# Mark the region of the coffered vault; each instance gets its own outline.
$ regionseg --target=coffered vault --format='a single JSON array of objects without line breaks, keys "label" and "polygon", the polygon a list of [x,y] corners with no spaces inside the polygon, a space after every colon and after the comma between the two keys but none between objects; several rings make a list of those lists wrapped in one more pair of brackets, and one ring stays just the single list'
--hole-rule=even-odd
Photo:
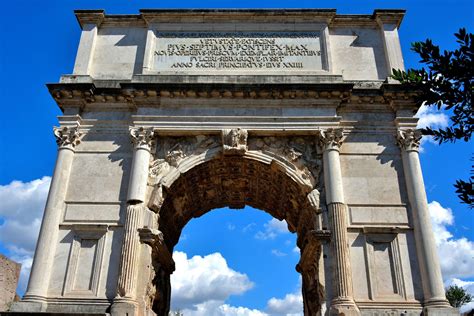
[{"label": "coffered vault", "polygon": [[296,233],[301,257],[296,269],[301,273],[304,315],[457,315],[446,301],[427,205],[418,154],[420,137],[414,116],[416,91],[390,81],[391,68],[404,69],[397,29],[405,13],[400,10],[377,10],[371,15],[337,15],[335,10],[299,9],[264,10],[141,10],[139,15],[109,15],[99,10],[75,11],[82,33],[73,74],[61,76],[60,83],[48,84],[49,91],[63,113],[54,132],[59,146],[57,159],[26,295],[12,307],[12,311],[126,315],[168,315],[171,289],[169,276],[174,272],[173,249],[188,221],[218,207],[243,208],[246,204],[263,210],[279,220],[285,219],[291,232]]}]

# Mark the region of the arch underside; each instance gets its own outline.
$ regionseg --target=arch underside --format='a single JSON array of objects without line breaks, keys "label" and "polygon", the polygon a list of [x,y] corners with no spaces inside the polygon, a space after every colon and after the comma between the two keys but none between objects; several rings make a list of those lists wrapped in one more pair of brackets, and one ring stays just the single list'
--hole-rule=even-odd
[{"label": "arch underside", "polygon": [[279,220],[286,219],[290,232],[295,232],[298,224],[299,214],[301,210],[308,207],[306,197],[309,191],[302,188],[284,174],[278,171],[275,166],[269,166],[257,161],[235,157],[227,157],[223,159],[216,159],[197,166],[187,172],[185,176],[180,177],[167,192],[165,201],[160,211],[160,217],[159,226],[169,244],[171,249],[178,240],[181,230],[191,218],[199,217],[213,209],[225,207],[236,209],[241,209],[248,205],[265,211]]},{"label": "arch underside", "polygon": [[[298,234],[297,243],[302,255],[297,269],[303,276],[303,291],[305,315],[316,315],[322,299],[323,287],[319,282],[319,260],[321,249],[319,241],[314,239],[311,232],[321,229],[318,218],[319,192],[314,190],[315,178],[311,173],[311,178],[305,177],[310,172],[298,172],[305,168],[302,155],[284,155],[282,151],[256,150],[238,154],[226,154],[221,147],[211,147],[194,153],[181,159],[165,162],[171,151],[166,149],[166,145],[161,144],[162,152],[158,151],[157,156],[162,156],[159,169],[162,174],[154,187],[149,207],[159,212],[159,229],[163,235],[163,243],[171,254],[179,239],[182,229],[193,218],[199,217],[213,209],[225,207],[240,209],[248,205],[266,212],[280,220],[286,220],[289,231]],[[161,315],[169,311],[169,274],[163,272],[157,259],[155,263],[155,277],[152,283],[157,287],[157,292],[162,294],[154,296],[153,309]],[[249,140],[249,149],[254,148],[252,140]]]}]

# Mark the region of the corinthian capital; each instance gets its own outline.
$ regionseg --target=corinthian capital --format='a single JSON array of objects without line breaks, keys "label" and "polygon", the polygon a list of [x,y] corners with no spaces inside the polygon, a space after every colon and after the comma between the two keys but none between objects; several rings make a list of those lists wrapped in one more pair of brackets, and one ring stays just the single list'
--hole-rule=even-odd
[{"label": "corinthian capital", "polygon": [[154,141],[155,135],[153,129],[154,128],[135,127],[131,127],[130,129],[130,133],[132,141],[132,142],[136,148],[143,148],[150,149],[152,146]]},{"label": "corinthian capital", "polygon": [[341,128],[336,129],[332,128],[327,128],[329,129],[322,130],[318,130],[318,144],[323,151],[325,150],[334,149],[338,149],[341,147],[343,140],[343,129]]},{"label": "corinthian capital", "polygon": [[54,127],[53,130],[54,136],[56,137],[56,141],[57,143],[60,148],[68,148],[73,149],[74,147],[80,143],[80,137],[82,136],[80,132],[79,131],[79,127],[77,126],[71,127],[65,126],[63,127]]},{"label": "corinthian capital", "polygon": [[400,147],[405,150],[410,151],[418,151],[419,149],[420,143],[422,136],[421,131],[416,129],[399,129],[397,132],[397,142]]}]

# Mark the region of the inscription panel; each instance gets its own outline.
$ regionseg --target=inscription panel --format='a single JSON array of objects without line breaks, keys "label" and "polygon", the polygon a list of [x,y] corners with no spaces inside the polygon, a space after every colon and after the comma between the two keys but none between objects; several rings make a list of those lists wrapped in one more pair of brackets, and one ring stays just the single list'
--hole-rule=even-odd
[{"label": "inscription panel", "polygon": [[156,32],[156,44],[154,54],[154,71],[161,73],[176,73],[209,74],[209,70],[216,74],[222,73],[231,74],[291,74],[304,72],[308,73],[324,71],[322,59],[320,32],[196,32]]}]

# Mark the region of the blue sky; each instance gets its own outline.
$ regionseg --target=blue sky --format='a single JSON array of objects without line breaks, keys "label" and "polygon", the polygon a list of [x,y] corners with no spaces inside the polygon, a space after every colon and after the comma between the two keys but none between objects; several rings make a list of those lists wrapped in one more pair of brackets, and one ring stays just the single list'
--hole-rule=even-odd
[{"label": "blue sky", "polygon": [[[369,14],[376,8],[406,8],[407,13],[400,29],[400,35],[406,67],[418,67],[418,57],[409,50],[411,42],[431,38],[444,49],[452,49],[456,45],[453,33],[463,26],[474,32],[474,4],[470,1],[425,1],[298,1],[262,0],[258,2],[245,0],[237,2],[223,0],[185,1],[19,1],[4,2],[0,23],[1,40],[0,55],[0,98],[3,112],[0,118],[0,198],[3,202],[0,208],[0,252],[13,257],[28,266],[35,240],[49,180],[55,163],[56,147],[51,128],[57,124],[56,116],[61,114],[45,87],[45,83],[57,82],[62,74],[71,74],[80,34],[80,28],[73,14],[74,9],[104,9],[109,13],[138,13],[139,8],[231,8],[240,7],[277,8],[336,8],[338,13]],[[183,253],[181,258],[191,270],[193,256],[200,255],[205,263],[214,263],[241,288],[228,289],[227,295],[214,304],[220,308],[244,307],[254,311],[252,315],[258,315],[258,311],[278,312],[278,302],[270,298],[296,300],[292,295],[299,290],[299,278],[294,268],[299,256],[293,251],[296,237],[286,232],[265,213],[247,208],[239,211],[226,209],[213,212],[191,222],[185,229],[177,250]],[[460,143],[439,146],[425,140],[421,158],[428,198],[433,215],[446,283],[455,278],[464,281],[455,281],[474,291],[474,269],[465,268],[474,265],[474,212],[458,202],[452,185],[457,178],[468,178],[471,155],[474,151],[472,144]],[[420,113],[423,120],[432,124],[446,124],[446,116],[432,111]],[[19,290],[23,291],[28,270],[24,269]],[[462,262],[443,262],[444,254]],[[209,257],[214,253],[219,253],[223,260],[219,256]],[[182,290],[190,290],[183,285]]]}]

